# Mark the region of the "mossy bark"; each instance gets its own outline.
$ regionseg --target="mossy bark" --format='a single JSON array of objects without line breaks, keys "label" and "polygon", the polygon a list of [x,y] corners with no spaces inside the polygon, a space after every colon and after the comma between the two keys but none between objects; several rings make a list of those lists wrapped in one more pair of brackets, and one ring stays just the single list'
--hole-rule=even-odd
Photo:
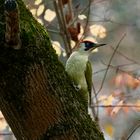
[{"label": "mossy bark", "polygon": [[52,48],[48,35],[44,28],[33,18],[31,14],[26,8],[24,4],[21,0],[17,0],[20,12],[20,36],[22,44],[21,49],[17,50],[7,46],[5,43],[5,28],[4,5],[4,0],[0,0],[0,108],[11,128],[13,132],[18,140],[104,140],[102,133],[98,129],[95,122],[93,122],[89,115],[86,113],[86,109],[84,107],[80,102],[80,98],[74,89],[66,73],[62,64],[58,60],[57,56]]}]

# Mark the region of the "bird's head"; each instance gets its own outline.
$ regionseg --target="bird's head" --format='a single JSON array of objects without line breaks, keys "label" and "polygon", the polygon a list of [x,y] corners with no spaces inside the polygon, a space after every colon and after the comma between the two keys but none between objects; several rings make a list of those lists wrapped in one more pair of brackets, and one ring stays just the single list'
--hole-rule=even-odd
[{"label": "bird's head", "polygon": [[100,44],[92,42],[92,41],[85,40],[80,43],[80,48],[78,49],[82,52],[86,52],[89,53],[93,50],[101,46],[107,45],[105,44]]}]

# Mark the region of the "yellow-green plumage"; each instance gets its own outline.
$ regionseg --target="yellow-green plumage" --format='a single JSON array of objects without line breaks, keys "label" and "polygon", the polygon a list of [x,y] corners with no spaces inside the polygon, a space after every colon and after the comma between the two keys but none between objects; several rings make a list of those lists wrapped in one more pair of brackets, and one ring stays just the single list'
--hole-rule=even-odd
[{"label": "yellow-green plumage", "polygon": [[74,84],[74,86],[78,87],[80,95],[79,95],[83,102],[83,103],[88,110],[88,102],[90,106],[91,104],[91,98],[92,80],[92,69],[91,64],[88,59],[88,57],[93,49],[94,49],[98,47],[106,45],[104,44],[97,44],[93,42],[88,41],[85,41],[81,42],[78,50],[72,53],[68,60],[67,59],[66,66],[66,70],[67,72]]},{"label": "yellow-green plumage", "polygon": [[66,70],[71,79],[74,83],[75,86],[79,88],[79,90],[80,96],[83,102],[87,109],[88,107],[88,101],[91,96],[92,77],[92,70],[91,65],[88,59],[88,55],[89,54],[78,51],[74,51],[76,52],[73,52],[69,59],[67,61],[66,66]]}]

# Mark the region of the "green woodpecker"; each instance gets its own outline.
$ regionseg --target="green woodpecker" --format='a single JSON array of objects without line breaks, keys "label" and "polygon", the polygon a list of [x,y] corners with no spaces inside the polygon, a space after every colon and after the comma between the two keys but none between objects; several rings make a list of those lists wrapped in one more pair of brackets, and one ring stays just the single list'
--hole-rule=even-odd
[{"label": "green woodpecker", "polygon": [[97,44],[93,42],[86,40],[82,42],[81,42],[79,47],[78,50],[74,51],[69,58],[66,63],[66,70],[68,74],[73,82],[73,83],[77,90],[78,88],[83,103],[86,107],[88,110],[88,104],[91,105],[91,99],[92,81],[92,69],[90,61],[88,59],[89,56],[92,51],[98,47],[106,45],[107,44]]}]

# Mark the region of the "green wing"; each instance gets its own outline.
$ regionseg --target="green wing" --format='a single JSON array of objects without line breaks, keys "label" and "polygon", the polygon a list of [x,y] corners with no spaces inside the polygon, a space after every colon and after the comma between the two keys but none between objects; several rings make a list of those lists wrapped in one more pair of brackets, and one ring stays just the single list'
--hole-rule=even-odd
[{"label": "green wing", "polygon": [[87,63],[85,72],[85,76],[88,87],[89,97],[89,105],[91,105],[91,97],[92,83],[92,67],[90,62],[88,60]]}]

